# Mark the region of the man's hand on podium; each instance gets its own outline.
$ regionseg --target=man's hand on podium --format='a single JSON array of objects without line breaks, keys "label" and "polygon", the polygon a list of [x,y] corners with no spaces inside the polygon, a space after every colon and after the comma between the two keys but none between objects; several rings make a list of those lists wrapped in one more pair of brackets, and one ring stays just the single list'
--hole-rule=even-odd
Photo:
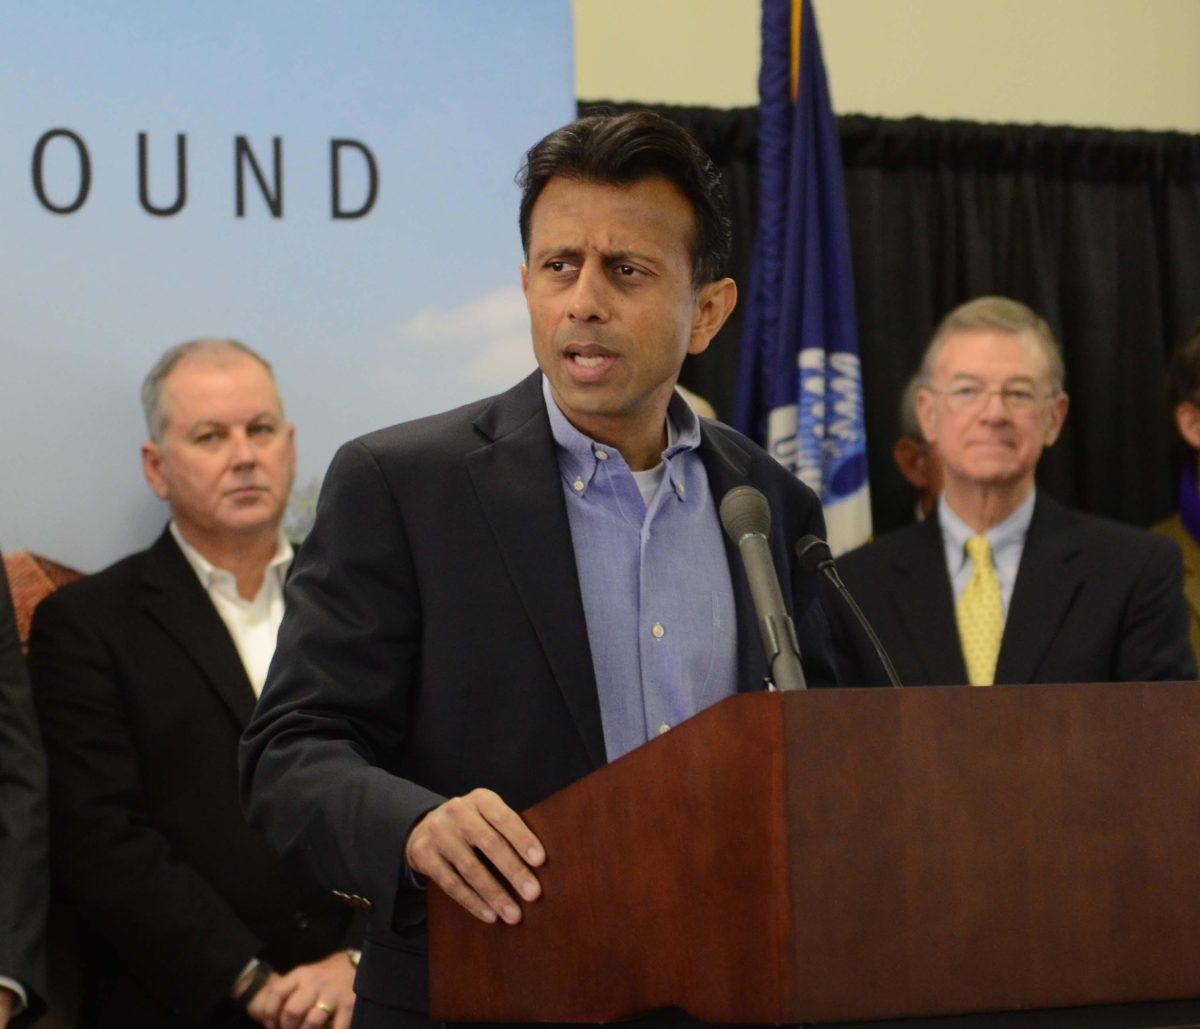
[{"label": "man's hand on podium", "polygon": [[450,799],[427,813],[411,830],[404,853],[410,868],[430,880],[473,915],[488,924],[500,919],[513,926],[521,921],[521,909],[512,896],[479,858],[479,853],[504,876],[518,896],[529,902],[540,896],[540,884],[531,870],[545,863],[545,851],[539,841],[520,818],[495,792],[479,788],[466,795]]}]

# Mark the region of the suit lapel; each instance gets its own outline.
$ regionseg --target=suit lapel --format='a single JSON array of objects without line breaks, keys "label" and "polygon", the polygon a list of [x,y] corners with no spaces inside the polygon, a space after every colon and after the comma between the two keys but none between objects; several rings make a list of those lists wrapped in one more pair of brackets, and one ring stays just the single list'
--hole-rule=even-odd
[{"label": "suit lapel", "polygon": [[255,707],[255,696],[233,641],[194,572],[167,529],[148,553],[143,578],[144,597],[143,606],[150,618],[157,622],[197,668],[226,706],[239,728],[245,728]]},{"label": "suit lapel", "polygon": [[[734,595],[737,625],[737,691],[742,692],[761,689],[768,672],[758,621],[741,557],[735,545],[722,530],[722,538],[725,548]],[[718,506],[727,491],[737,486],[753,485],[749,477],[750,459],[702,421],[699,453],[706,470],[713,503]],[[785,577],[781,577],[781,588],[786,590]]]},{"label": "suit lapel", "polygon": [[506,568],[514,584],[594,767],[604,765],[606,756],[598,696],[571,535],[552,436],[542,394],[540,373],[535,373],[504,394],[480,416],[475,426],[488,442],[467,457],[468,470]]},{"label": "suit lapel", "polygon": [[957,628],[952,591],[946,564],[942,534],[935,510],[933,514],[911,532],[911,547],[893,557],[895,576],[887,585],[891,601],[897,611],[911,650],[923,667],[924,676],[921,681],[906,682],[907,685],[965,684],[967,675]]},{"label": "suit lapel", "polygon": [[996,683],[1024,683],[1032,680],[1043,657],[1051,645],[1070,606],[1082,585],[1084,573],[1083,563],[1075,560],[1081,546],[1071,530],[1069,512],[1039,492],[1023,549],[1005,626],[997,667]]}]

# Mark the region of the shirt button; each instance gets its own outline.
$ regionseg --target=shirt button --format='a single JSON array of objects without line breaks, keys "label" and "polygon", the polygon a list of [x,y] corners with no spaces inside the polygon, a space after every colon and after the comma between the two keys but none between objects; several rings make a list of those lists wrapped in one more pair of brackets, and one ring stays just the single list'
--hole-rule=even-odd
[{"label": "shirt button", "polygon": [[666,733],[670,730],[670,726],[666,722],[659,724],[658,730],[658,734],[662,735]]},{"label": "shirt button", "polygon": [[595,457],[599,460],[605,460],[609,457],[607,451],[601,450],[595,450]]},{"label": "shirt button", "polygon": [[678,495],[681,499],[685,498],[685,486],[681,481],[676,487]]},{"label": "shirt button", "polygon": [[652,635],[657,639],[662,639],[665,634],[665,629],[661,622],[655,622],[652,628]]},{"label": "shirt button", "polygon": [[572,488],[575,492],[580,493],[584,490],[585,486],[581,478],[576,478],[572,484]]}]

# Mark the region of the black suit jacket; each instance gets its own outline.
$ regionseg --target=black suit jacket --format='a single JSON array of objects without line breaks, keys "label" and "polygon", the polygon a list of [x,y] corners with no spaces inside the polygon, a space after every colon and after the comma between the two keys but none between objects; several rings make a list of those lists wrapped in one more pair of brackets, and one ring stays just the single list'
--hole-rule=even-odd
[{"label": "black suit jacket", "polygon": [[168,531],[153,547],[51,595],[38,607],[32,628],[30,662],[50,768],[52,861],[55,883],[80,919],[84,1022],[91,1025],[156,1026],[242,1020],[221,1002],[250,957],[260,956],[281,970],[325,956],[341,946],[350,913],[304,876],[287,868],[243,822],[237,791],[237,744],[256,701],[230,634]]},{"label": "black suit jacket", "polygon": [[[1194,679],[1196,670],[1189,646],[1179,547],[1150,533],[1061,506],[1039,491],[1011,599],[996,670],[996,683],[1030,683],[1177,680]],[[936,510],[927,521],[890,533],[839,560],[842,577],[874,627],[906,685],[963,684],[968,680],[957,632],[953,597]],[[841,603],[831,596],[825,598],[833,620],[840,675],[844,685],[884,685],[887,679],[868,642]]]},{"label": "black suit jacket", "polygon": [[48,891],[45,764],[25,664],[14,619],[13,606],[4,566],[0,561],[0,974],[23,984],[28,998],[27,1018],[33,1019],[45,1008],[45,926]]},{"label": "black suit jacket", "polygon": [[[373,903],[373,915],[356,987],[360,998],[417,1010],[428,1006],[422,893],[405,885],[404,846],[414,821],[445,798],[488,786],[519,811],[605,763],[600,710],[561,480],[538,372],[500,397],[361,438],[342,447],[328,471],[315,522],[288,584],[288,608],[267,687],[243,742],[243,788],[250,818],[283,851],[305,857],[325,884]],[[808,676],[814,684],[833,683],[832,656],[816,580],[795,563],[790,545],[804,533],[823,533],[823,520],[816,497],[750,442],[722,425],[705,422],[700,451],[716,499],[734,485],[751,483],[767,493],[774,514],[770,540],[785,597],[794,612]],[[766,668],[744,574],[731,548],[729,556],[738,612],[739,689],[761,689]]]}]

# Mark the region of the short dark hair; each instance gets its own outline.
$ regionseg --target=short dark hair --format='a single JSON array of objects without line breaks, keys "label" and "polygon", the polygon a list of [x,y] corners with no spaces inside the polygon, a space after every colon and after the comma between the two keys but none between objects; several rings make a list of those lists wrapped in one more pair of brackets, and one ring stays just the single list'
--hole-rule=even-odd
[{"label": "short dark hair", "polygon": [[1182,402],[1189,402],[1200,407],[1200,322],[1196,323],[1188,337],[1174,350],[1168,366],[1167,377],[1168,398],[1171,412]]},{"label": "short dark hair", "polygon": [[587,115],[547,135],[528,151],[515,180],[522,191],[519,220],[523,250],[528,260],[530,224],[533,206],[548,182],[555,176],[604,184],[630,184],[659,175],[673,184],[691,204],[697,227],[690,247],[693,261],[693,282],[696,287],[723,277],[731,249],[731,222],[719,171],[705,152],[680,125],[650,111],[637,111],[616,115]]}]

